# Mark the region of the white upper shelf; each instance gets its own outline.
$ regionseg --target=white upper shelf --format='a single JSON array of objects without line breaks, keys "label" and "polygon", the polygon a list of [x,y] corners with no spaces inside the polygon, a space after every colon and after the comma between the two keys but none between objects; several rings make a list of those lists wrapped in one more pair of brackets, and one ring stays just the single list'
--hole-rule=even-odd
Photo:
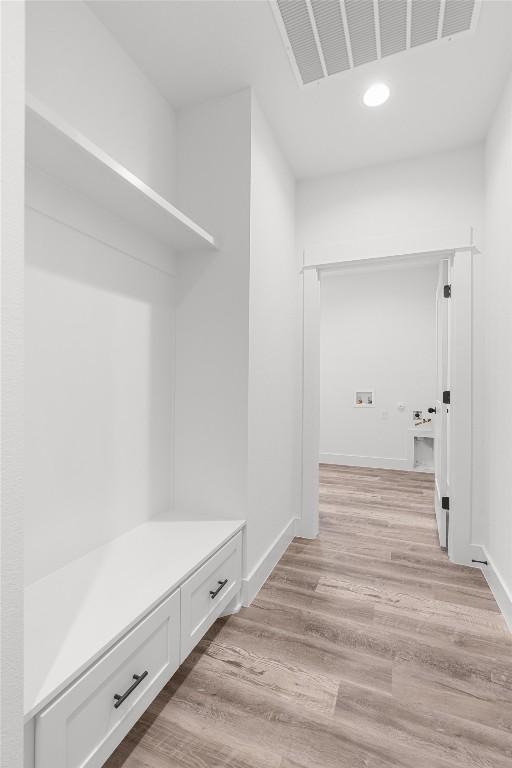
[{"label": "white upper shelf", "polygon": [[26,108],[26,142],[27,162],[37,167],[75,189],[179,251],[196,250],[217,250],[215,238],[142,181],[51,110],[32,96],[27,95]]}]

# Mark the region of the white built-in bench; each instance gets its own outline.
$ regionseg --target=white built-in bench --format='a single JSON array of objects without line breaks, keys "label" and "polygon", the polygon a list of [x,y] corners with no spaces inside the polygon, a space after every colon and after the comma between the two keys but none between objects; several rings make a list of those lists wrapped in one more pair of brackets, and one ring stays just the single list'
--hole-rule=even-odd
[{"label": "white built-in bench", "polygon": [[97,768],[101,766],[218,616],[239,602],[242,573],[242,521],[204,521],[182,522],[156,518],[138,527],[27,587],[25,595],[25,683],[26,765],[38,768]]}]

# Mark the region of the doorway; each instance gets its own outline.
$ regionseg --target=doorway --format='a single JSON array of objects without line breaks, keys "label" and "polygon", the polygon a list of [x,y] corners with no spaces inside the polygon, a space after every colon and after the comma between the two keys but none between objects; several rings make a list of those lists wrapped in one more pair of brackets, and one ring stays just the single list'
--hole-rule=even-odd
[{"label": "doorway", "polygon": [[[465,249],[412,254],[354,261],[349,260],[308,265],[303,270],[304,312],[303,359],[303,439],[302,463],[303,475],[302,514],[298,530],[305,538],[314,538],[318,532],[318,469],[321,452],[321,388],[321,341],[320,337],[322,281],[326,275],[335,271],[339,280],[357,270],[398,269],[413,265],[417,268],[430,265],[438,270],[437,287],[434,302],[436,322],[435,366],[444,365],[443,373],[435,373],[435,400],[432,404],[432,432],[435,442],[439,440],[440,446],[434,453],[434,466],[436,478],[436,514],[441,546],[446,546],[451,561],[472,565],[481,553],[471,542],[471,422],[472,412],[471,389],[471,344],[472,268],[473,248]],[[377,407],[379,394],[372,382],[363,381],[353,388],[354,400],[363,399],[362,403],[355,403],[354,407]],[[440,311],[441,297],[450,304],[444,305],[445,315]],[[443,403],[447,390],[451,401]],[[450,292],[449,297],[444,295],[445,290]]]}]

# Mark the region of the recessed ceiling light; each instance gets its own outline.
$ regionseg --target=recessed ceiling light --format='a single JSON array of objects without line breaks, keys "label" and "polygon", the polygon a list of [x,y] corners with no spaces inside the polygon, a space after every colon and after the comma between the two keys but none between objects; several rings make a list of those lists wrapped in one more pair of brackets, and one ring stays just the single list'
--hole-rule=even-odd
[{"label": "recessed ceiling light", "polygon": [[384,83],[375,83],[368,88],[364,94],[363,101],[366,106],[373,107],[382,105],[388,100],[390,93],[389,87]]}]

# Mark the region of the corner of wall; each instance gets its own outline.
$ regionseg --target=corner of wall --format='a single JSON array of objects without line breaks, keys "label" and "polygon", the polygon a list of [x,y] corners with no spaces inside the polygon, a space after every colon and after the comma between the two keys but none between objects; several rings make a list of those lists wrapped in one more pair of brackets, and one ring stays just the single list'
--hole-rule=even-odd
[{"label": "corner of wall", "polygon": [[1,422],[0,427],[0,535],[1,545],[0,568],[0,675],[1,693],[0,716],[0,765],[4,768],[21,768],[23,759],[23,486],[24,464],[23,356],[24,264],[24,210],[25,10],[23,3],[0,3],[0,68],[1,82],[0,179],[1,249],[0,270],[0,352],[1,356],[0,399]]},{"label": "corner of wall", "polygon": [[511,326],[508,322],[512,281],[512,265],[510,259],[512,244],[512,230],[510,224],[510,201],[512,194],[512,72],[496,107],[485,143],[485,204],[483,253],[475,259],[478,266],[478,278],[475,282],[475,303],[477,312],[475,325],[476,339],[475,362],[474,366],[476,427],[473,439],[475,454],[473,535],[483,546],[489,565],[481,567],[510,627],[512,614],[511,604],[512,588],[512,519],[509,512],[510,506],[509,471],[512,454],[510,439],[510,420],[502,407],[508,398],[508,389],[512,371],[509,355],[505,352],[512,344]]}]

